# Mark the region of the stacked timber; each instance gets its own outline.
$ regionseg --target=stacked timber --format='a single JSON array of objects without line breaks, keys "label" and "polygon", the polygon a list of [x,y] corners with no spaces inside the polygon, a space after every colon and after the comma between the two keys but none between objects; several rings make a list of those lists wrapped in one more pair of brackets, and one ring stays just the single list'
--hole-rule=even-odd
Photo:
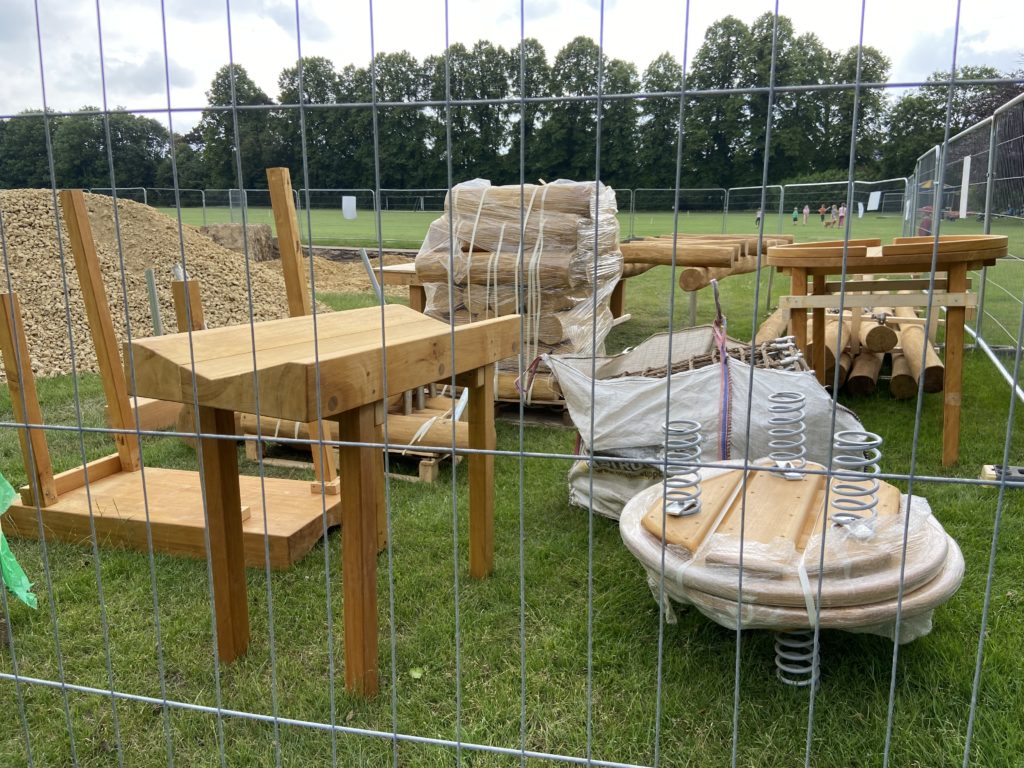
[{"label": "stacked timber", "polygon": [[[943,392],[944,365],[928,335],[924,322],[913,308],[876,306],[863,312],[855,324],[852,312],[845,312],[841,323],[838,315],[831,314],[826,317],[824,340],[825,387],[835,386],[837,366],[839,387],[848,395],[857,397],[874,395],[888,361],[890,395],[895,399],[909,399],[917,396],[920,380],[924,378],[923,391],[927,394]],[[784,310],[778,309],[762,323],[755,339],[760,343],[785,335],[788,317]],[[813,341],[808,346],[808,362],[813,365],[818,358]]]},{"label": "stacked timber", "polygon": [[710,285],[711,280],[757,271],[758,253],[765,254],[768,247],[793,244],[793,235],[773,235],[760,238],[756,235],[679,235],[641,239],[621,244],[621,250],[626,270],[638,274],[647,269],[634,269],[641,266],[648,268],[659,265],[676,266],[679,270],[679,286],[686,291],[695,291]]},{"label": "stacked timber", "polygon": [[[515,313],[523,315],[523,357],[529,363],[545,353],[603,355],[604,341],[614,322],[608,300],[623,270],[614,190],[600,183],[563,181],[540,185],[493,186],[487,181],[479,179],[456,185],[446,198],[444,215],[432,223],[415,261],[417,281],[424,286],[426,314],[446,322],[462,324]],[[516,400],[528,377],[522,376],[518,357],[497,364],[496,398]],[[528,402],[560,402],[560,392],[542,363],[529,378]],[[729,249],[718,249],[728,257]]]}]

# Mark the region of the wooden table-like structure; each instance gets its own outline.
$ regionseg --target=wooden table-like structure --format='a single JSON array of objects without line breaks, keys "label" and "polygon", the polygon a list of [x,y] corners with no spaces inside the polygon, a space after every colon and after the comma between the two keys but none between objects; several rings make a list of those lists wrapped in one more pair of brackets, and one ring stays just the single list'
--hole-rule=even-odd
[{"label": "wooden table-like structure", "polygon": [[[946,306],[945,367],[942,463],[949,467],[958,460],[966,308],[974,303],[968,292],[968,270],[994,265],[997,258],[1007,254],[1007,238],[1003,236],[954,236],[941,236],[936,257],[936,273],[946,273],[945,279],[936,279],[932,301],[933,307]],[[825,308],[839,307],[839,285],[826,283],[827,276],[843,274],[843,241],[770,247],[767,254],[767,263],[791,275],[791,296],[780,298],[780,305],[790,309],[790,332],[806,355],[808,347],[807,310],[812,309],[812,339],[815,359],[810,361],[822,382],[825,370]],[[846,275],[890,275],[927,273],[931,268],[935,241],[933,237],[902,237],[885,246],[877,239],[850,240],[846,245]],[[848,282],[844,286],[846,292],[868,291],[864,296],[845,295],[843,301],[845,307],[861,307],[881,303],[891,306],[924,306],[928,300],[927,294],[879,297],[871,295],[871,282]],[[808,277],[813,281],[808,293]]]},{"label": "wooden table-like structure", "polygon": [[[239,657],[248,647],[249,623],[241,532],[241,510],[233,412],[253,413],[305,423],[334,418],[339,426],[343,550],[342,555],[346,684],[350,691],[369,695],[377,692],[378,657],[376,575],[381,480],[376,450],[361,444],[378,442],[378,426],[384,416],[380,403],[387,391],[398,392],[456,375],[469,390],[470,448],[493,451],[493,362],[518,353],[519,318],[513,316],[462,326],[455,329],[404,306],[391,305],[378,307],[319,315],[310,316],[194,332],[132,341],[136,395],[198,405],[203,475],[213,574],[218,653],[225,662]],[[493,455],[473,452],[469,457],[470,513],[470,574],[478,579],[487,576],[493,568]]]}]

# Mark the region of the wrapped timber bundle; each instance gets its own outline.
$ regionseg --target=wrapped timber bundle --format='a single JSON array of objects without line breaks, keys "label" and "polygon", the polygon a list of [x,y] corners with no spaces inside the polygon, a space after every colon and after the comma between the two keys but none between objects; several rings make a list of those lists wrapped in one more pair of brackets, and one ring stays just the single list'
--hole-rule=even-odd
[{"label": "wrapped timber bundle", "polygon": [[[444,321],[460,324],[516,313],[523,314],[523,357],[530,362],[545,354],[602,354],[604,341],[614,322],[608,302],[623,269],[614,190],[600,183],[561,180],[542,185],[492,186],[489,181],[477,179],[456,185],[445,199],[445,214],[431,224],[415,261],[417,278],[424,287],[427,314]],[[531,375],[527,401],[559,402],[558,389],[542,361]],[[518,400],[519,358],[498,363],[496,398]]]},{"label": "wrapped timber bundle", "polygon": [[[700,326],[672,333],[656,334],[628,352],[608,357],[549,355],[546,360],[564,397],[569,414],[581,437],[579,454],[595,453],[593,495],[590,491],[591,462],[580,460],[569,472],[570,503],[617,520],[625,501],[662,474],[665,439],[663,428],[667,397],[674,410],[705,424],[705,456],[710,460],[743,457],[749,435],[753,456],[768,452],[770,423],[765,404],[774,392],[799,390],[807,400],[807,449],[810,457],[826,461],[831,434],[831,398],[819,384],[789,340],[778,340],[754,346],[752,408],[748,415],[747,405],[751,375],[750,344],[725,337],[726,359],[724,363],[712,326]],[[857,429],[861,424],[852,412],[838,405],[835,429]],[[591,378],[591,364],[595,366],[596,378]]]}]

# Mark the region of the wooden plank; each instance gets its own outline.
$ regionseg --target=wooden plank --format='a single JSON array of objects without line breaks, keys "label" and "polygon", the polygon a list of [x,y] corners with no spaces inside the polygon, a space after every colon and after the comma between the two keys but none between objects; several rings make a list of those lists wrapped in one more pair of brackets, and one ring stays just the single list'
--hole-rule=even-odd
[{"label": "wooden plank", "polygon": [[201,296],[201,283],[197,280],[189,280],[187,281],[172,281],[172,294],[175,310],[178,331],[182,333],[192,330],[196,331],[205,329],[206,327]]},{"label": "wooden plank", "polygon": [[[2,293],[0,297],[0,350],[2,354],[14,421],[20,423],[37,427],[19,427],[17,431],[21,448],[23,464],[30,489],[38,489],[38,506],[45,507],[56,502],[58,497],[41,413],[18,297],[13,293]],[[35,491],[30,490],[30,496],[35,499]]]},{"label": "wooden plank", "polygon": [[77,273],[106,398],[110,413],[111,429],[122,430],[114,436],[123,469],[127,471],[137,470],[139,466],[139,448],[128,397],[128,389],[117,346],[117,338],[114,330],[83,194],[81,190],[61,190],[59,197]]},{"label": "wooden plank", "polygon": [[[924,291],[929,289],[929,278],[909,278],[907,279],[866,280],[847,280],[844,284],[837,281],[831,281],[826,284],[826,291],[831,294],[839,293],[843,284],[844,286],[847,293],[868,292],[884,296],[886,291],[902,291],[907,290]],[[935,291],[947,291],[947,279],[937,277],[933,287]],[[968,291],[972,286],[972,281],[968,280]]]},{"label": "wooden plank", "polygon": [[[889,307],[902,307],[926,306],[928,302],[928,295],[920,294],[885,294],[881,295],[865,294],[847,294],[843,299],[844,307],[870,308],[884,300]],[[838,308],[840,301],[840,294],[818,294],[820,295],[803,296],[793,295],[779,297],[779,306],[793,310],[799,309]],[[977,307],[977,295],[965,292],[935,292],[932,302],[935,306],[958,307]]]},{"label": "wooden plank", "polygon": [[410,286],[419,284],[415,269],[415,262],[391,265],[384,266],[380,271],[382,281],[384,285],[403,285]]},{"label": "wooden plank", "polygon": [[425,288],[420,285],[409,285],[408,290],[408,294],[409,306],[416,311],[421,313],[425,311],[426,301]]},{"label": "wooden plank", "polygon": [[222,661],[230,662],[245,654],[250,638],[240,493],[238,478],[237,451],[234,438],[234,417],[232,411],[199,406],[197,415],[200,431],[206,435],[227,435],[228,439],[204,436],[200,438],[203,489],[205,498],[210,547],[210,566],[212,571],[218,654]]},{"label": "wooden plank", "polygon": [[660,540],[664,538],[667,543],[693,553],[705,539],[723,506],[733,498],[743,478],[743,471],[733,469],[701,482],[702,511],[697,514],[688,516],[669,516],[663,514],[663,499],[651,507],[641,520],[645,529]]},{"label": "wooden plank", "polygon": [[[481,580],[493,572],[494,545],[493,540],[494,491],[493,482],[494,455],[473,453],[469,457],[469,504],[470,576]],[[475,380],[470,384],[468,410],[470,447],[479,450],[494,450],[496,446],[496,436],[494,424],[494,367],[492,363],[475,370]]]},{"label": "wooden plank", "polygon": [[268,168],[266,172],[272,205],[290,316],[295,317],[308,315],[312,311],[307,280],[303,270],[303,259],[289,168]]},{"label": "wooden plank", "polygon": [[[342,489],[342,565],[344,612],[345,671],[346,689],[352,693],[369,696],[378,692],[378,630],[376,585],[378,526],[378,499],[376,487],[381,481],[377,476],[378,466],[373,449],[342,445],[339,450],[341,474],[345,479]],[[376,436],[375,405],[371,403],[341,413],[337,418],[340,440],[350,442],[372,442]]]},{"label": "wooden plank", "polygon": [[[942,452],[942,466],[950,466],[958,462],[959,450],[964,342],[965,311],[962,306],[947,309],[945,341],[945,367]],[[967,268],[962,265],[950,268],[948,275],[950,289],[956,291],[966,291]]]}]

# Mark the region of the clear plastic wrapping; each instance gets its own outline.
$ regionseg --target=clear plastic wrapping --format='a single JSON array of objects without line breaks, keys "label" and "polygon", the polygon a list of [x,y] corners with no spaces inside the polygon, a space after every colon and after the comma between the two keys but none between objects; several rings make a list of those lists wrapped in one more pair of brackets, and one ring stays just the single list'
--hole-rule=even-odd
[{"label": "clear plastic wrapping", "polygon": [[609,298],[623,271],[614,191],[600,183],[561,180],[545,185],[491,186],[487,180],[476,179],[455,186],[445,201],[445,214],[431,224],[416,259],[417,280],[425,287],[427,315],[460,324],[516,313],[524,314],[524,353],[530,359],[546,353],[590,355],[603,352],[603,342],[612,326]]},{"label": "clear plastic wrapping", "polygon": [[[638,493],[627,504],[620,519],[620,530],[624,543],[643,565],[656,598],[662,592],[675,603],[695,606],[702,614],[725,627],[752,629],[792,630],[812,627],[817,615],[821,627],[876,634],[893,638],[898,604],[901,608],[900,642],[908,642],[930,632],[932,612],[956,591],[964,574],[964,561],[959,549],[932,514],[926,499],[899,494],[899,512],[877,520],[870,530],[856,531],[829,524],[825,531],[825,554],[822,558],[820,530],[795,546],[792,541],[759,542],[743,541],[742,600],[739,593],[739,537],[715,532],[705,536],[693,551],[671,544],[666,545],[644,525],[644,518],[660,504],[664,488],[660,482]],[[732,470],[702,469],[702,482]],[[906,546],[900,599],[901,561],[905,531]],[[671,605],[662,604],[662,610],[671,615]]]}]

